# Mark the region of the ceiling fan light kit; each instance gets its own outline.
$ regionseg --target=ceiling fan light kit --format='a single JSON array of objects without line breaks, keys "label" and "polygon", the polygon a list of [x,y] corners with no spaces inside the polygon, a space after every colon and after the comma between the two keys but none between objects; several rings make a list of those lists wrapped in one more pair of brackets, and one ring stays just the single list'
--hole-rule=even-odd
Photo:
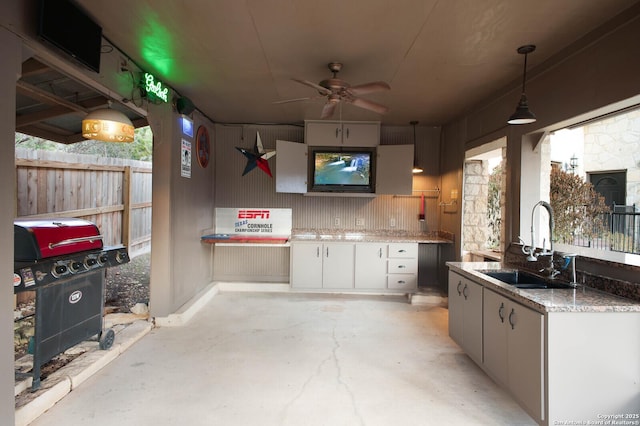
[{"label": "ceiling fan light kit", "polygon": [[527,64],[527,55],[535,51],[536,47],[535,45],[524,45],[517,49],[517,53],[524,55],[524,67],[521,97],[515,111],[508,120],[507,123],[513,125],[519,125],[532,123],[537,120],[536,116],[529,109],[528,102],[525,91]]},{"label": "ceiling fan light kit", "polygon": [[277,104],[310,100],[321,98],[327,98],[327,101],[323,108],[321,115],[321,119],[327,119],[332,117],[336,107],[341,101],[380,114],[384,114],[390,111],[388,107],[360,97],[359,96],[366,94],[390,90],[390,86],[386,83],[381,81],[372,82],[353,86],[347,82],[337,77],[343,65],[338,62],[330,62],[327,66],[333,74],[332,78],[326,79],[321,81],[317,84],[307,80],[292,78],[292,80],[317,90],[319,96],[314,97],[300,98],[274,102]]}]

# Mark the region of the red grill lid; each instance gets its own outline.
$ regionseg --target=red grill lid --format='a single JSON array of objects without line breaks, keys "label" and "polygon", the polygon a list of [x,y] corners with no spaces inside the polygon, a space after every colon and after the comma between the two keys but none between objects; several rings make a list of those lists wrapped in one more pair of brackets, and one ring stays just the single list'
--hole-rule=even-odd
[{"label": "red grill lid", "polygon": [[89,250],[103,249],[102,237],[97,227],[94,223],[85,220],[74,218],[57,218],[53,219],[14,219],[14,261],[32,261]]}]

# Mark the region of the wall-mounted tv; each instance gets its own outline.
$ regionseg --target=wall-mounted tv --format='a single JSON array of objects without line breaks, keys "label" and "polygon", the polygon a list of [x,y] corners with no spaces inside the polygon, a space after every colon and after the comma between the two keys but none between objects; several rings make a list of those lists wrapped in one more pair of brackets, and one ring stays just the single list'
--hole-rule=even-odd
[{"label": "wall-mounted tv", "polygon": [[309,154],[310,161],[309,170],[309,192],[336,192],[375,193],[375,148],[343,148],[311,147]]},{"label": "wall-mounted tv", "polygon": [[102,41],[102,28],[73,3],[69,0],[40,0],[39,4],[37,32],[39,37],[65,52],[90,69],[98,73],[100,69],[100,60]]}]

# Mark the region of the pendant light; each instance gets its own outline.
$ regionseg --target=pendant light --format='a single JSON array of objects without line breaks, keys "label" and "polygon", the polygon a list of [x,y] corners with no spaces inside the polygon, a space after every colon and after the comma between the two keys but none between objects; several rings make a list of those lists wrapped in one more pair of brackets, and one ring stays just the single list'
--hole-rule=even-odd
[{"label": "pendant light", "polygon": [[108,101],[108,108],[99,109],[91,112],[86,116],[82,122],[82,136],[88,139],[109,142],[133,142],[134,138],[134,127],[130,119],[123,113],[117,110],[111,108],[112,101]]},{"label": "pendant light", "polygon": [[424,170],[418,165],[417,160],[416,130],[416,125],[420,122],[416,121],[411,121],[410,123],[413,127],[413,134],[414,156],[414,165],[412,171],[413,175],[414,174],[422,173]]},{"label": "pendant light", "polygon": [[527,98],[525,93],[525,89],[527,65],[527,55],[535,51],[536,47],[535,45],[525,45],[518,48],[517,52],[524,55],[524,67],[521,98],[515,111],[507,121],[508,124],[519,125],[532,123],[536,121],[536,117],[529,109]]}]

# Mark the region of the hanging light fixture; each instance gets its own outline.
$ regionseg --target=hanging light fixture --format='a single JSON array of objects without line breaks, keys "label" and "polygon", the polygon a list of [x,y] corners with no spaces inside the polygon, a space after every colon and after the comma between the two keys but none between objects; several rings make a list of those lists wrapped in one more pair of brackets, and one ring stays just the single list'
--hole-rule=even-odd
[{"label": "hanging light fixture", "polygon": [[417,161],[417,155],[416,134],[416,125],[420,122],[416,121],[411,121],[410,123],[413,127],[413,134],[414,156],[414,165],[412,171],[412,173],[416,174],[421,173],[424,171],[418,164]]},{"label": "hanging light fixture", "polygon": [[134,127],[130,119],[123,113],[117,110],[111,108],[111,101],[108,101],[108,108],[99,109],[91,112],[86,116],[82,122],[82,136],[88,139],[109,142],[133,142],[134,138]]},{"label": "hanging light fixture", "polygon": [[529,109],[527,98],[525,93],[525,89],[527,65],[527,55],[535,51],[536,47],[535,45],[525,45],[518,48],[517,52],[524,55],[524,67],[521,98],[515,111],[508,120],[507,123],[516,125],[533,123],[537,120],[536,117]]}]

